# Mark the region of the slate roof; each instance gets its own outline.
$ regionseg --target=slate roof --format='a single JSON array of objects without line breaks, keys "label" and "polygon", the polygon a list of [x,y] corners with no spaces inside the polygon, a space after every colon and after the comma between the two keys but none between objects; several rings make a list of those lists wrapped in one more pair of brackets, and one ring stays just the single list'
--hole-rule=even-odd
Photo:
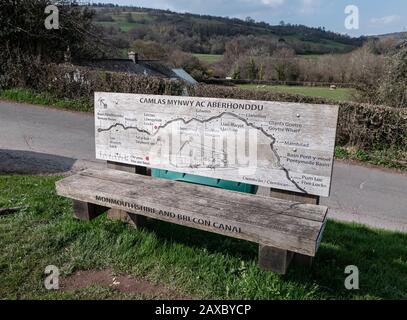
[{"label": "slate roof", "polygon": [[179,76],[169,68],[168,68],[159,61],[155,60],[140,60],[136,63],[129,59],[100,59],[96,60],[82,61],[77,65],[88,67],[95,69],[99,69],[107,71],[128,73],[139,74],[150,76],[154,76],[164,78],[175,79],[179,79]]},{"label": "slate roof", "polygon": [[177,68],[179,69],[172,69],[172,70],[179,78],[183,80],[189,84],[193,85],[198,83],[192,76],[183,69],[181,68]]}]

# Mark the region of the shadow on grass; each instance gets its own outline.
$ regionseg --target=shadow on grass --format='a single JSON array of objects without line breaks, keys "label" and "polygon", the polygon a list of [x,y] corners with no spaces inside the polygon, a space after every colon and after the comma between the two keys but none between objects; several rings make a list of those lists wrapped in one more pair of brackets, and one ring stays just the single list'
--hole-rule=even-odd
[{"label": "shadow on grass", "polygon": [[189,246],[192,246],[200,248],[206,248],[208,252],[226,254],[246,260],[251,260],[257,257],[257,250],[258,246],[254,243],[220,235],[192,228],[152,219],[148,219],[145,228],[150,232],[154,232],[159,239],[162,240],[172,241]]},{"label": "shadow on grass", "polygon": [[[311,269],[291,264],[288,274],[282,278],[286,281],[305,284],[316,284],[329,297],[335,298],[384,299],[407,299],[407,235],[372,229],[356,224],[346,224],[329,221],[320,247]],[[147,223],[145,228],[147,232],[153,232],[161,241],[169,241],[199,248],[206,248],[209,253],[218,253],[239,258],[248,263],[257,262],[258,244],[245,241],[190,228],[150,219]],[[349,275],[345,273],[345,267],[354,264],[359,270],[359,290],[347,290],[344,285],[345,278]]]},{"label": "shadow on grass", "polygon": [[[252,243],[155,220],[148,221],[145,230],[137,231],[119,222],[109,220],[103,215],[89,222],[72,219],[73,211],[69,199],[56,196],[54,186],[58,177],[0,176],[0,206],[20,206],[27,208],[20,213],[0,218],[0,241],[2,245],[0,252],[0,277],[2,281],[0,296],[11,298],[20,297],[43,297],[50,294],[43,287],[44,267],[50,264],[60,266],[63,274],[69,274],[78,270],[101,270],[113,268],[117,272],[142,277],[165,284],[189,296],[210,299],[380,299],[407,299],[407,235],[370,229],[360,226],[329,221],[319,251],[312,268],[291,267],[288,274],[284,277],[260,270],[257,266],[257,245]],[[344,288],[345,268],[348,264],[358,266],[360,273],[360,290],[350,292]],[[103,298],[102,294],[95,294],[95,297]],[[52,296],[58,298],[58,292]]]},{"label": "shadow on grass", "polygon": [[76,160],[71,158],[43,153],[21,150],[16,150],[0,149],[0,174],[36,174],[57,173],[70,171],[73,167]]}]

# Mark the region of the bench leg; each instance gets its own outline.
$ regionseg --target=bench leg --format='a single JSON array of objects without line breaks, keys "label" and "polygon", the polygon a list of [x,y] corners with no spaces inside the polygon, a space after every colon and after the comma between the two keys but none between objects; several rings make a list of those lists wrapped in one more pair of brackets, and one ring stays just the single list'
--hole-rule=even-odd
[{"label": "bench leg", "polygon": [[137,229],[145,227],[144,226],[146,221],[146,217],[136,214],[117,209],[110,209],[108,212],[108,218],[112,220],[116,220],[128,223]]},{"label": "bench leg", "polygon": [[75,217],[80,220],[86,220],[88,221],[94,219],[108,210],[108,208],[90,203],[74,200],[73,201],[73,209]]},{"label": "bench leg", "polygon": [[271,271],[282,275],[286,274],[290,263],[295,253],[289,251],[276,248],[259,244],[259,266],[262,270],[267,271]]},{"label": "bench leg", "polygon": [[311,267],[314,259],[313,257],[300,254],[299,253],[295,253],[293,258],[293,262],[295,265],[307,267]]},{"label": "bench leg", "polygon": [[145,216],[140,215],[132,213],[128,213],[128,217],[131,225],[132,225],[136,228],[139,229],[144,227],[146,223],[147,219]]}]

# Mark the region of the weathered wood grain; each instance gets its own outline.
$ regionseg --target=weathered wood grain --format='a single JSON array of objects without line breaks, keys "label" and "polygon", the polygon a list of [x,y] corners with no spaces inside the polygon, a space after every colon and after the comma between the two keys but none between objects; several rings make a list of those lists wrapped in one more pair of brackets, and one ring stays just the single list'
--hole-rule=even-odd
[{"label": "weathered wood grain", "polygon": [[[171,187],[173,191],[181,196],[183,195],[187,196],[193,193],[195,197],[201,197],[202,201],[210,205],[216,203],[217,200],[225,201],[225,195],[228,194],[230,203],[236,203],[237,200],[240,200],[239,206],[248,213],[252,211],[261,212],[262,209],[266,211],[268,215],[281,212],[279,211],[267,211],[272,209],[269,206],[270,201],[269,197],[256,196],[254,198],[252,194],[239,193],[226,190],[222,190],[215,188],[205,187],[193,184],[180,184],[173,181],[160,179],[154,179],[142,180],[133,175],[128,175],[112,170],[104,170],[90,169],[78,174],[104,180],[108,183],[111,181],[126,184],[133,190],[145,189],[147,194],[158,196],[162,196],[167,199],[172,195],[168,195],[167,188]],[[326,207],[318,208],[314,206],[302,205],[300,211],[296,209],[300,202],[296,202],[273,199],[274,203],[282,203],[281,206],[285,206],[289,205],[290,209],[286,210],[285,214],[295,217],[322,222],[325,218]]]},{"label": "weathered wood grain", "polygon": [[322,206],[317,206],[246,194],[225,190],[173,181],[164,180],[108,169],[89,169],[83,172],[57,182],[56,187],[59,195],[71,198],[80,201],[121,210],[153,218],[259,243],[265,246],[274,247],[311,256],[315,256],[321,231],[325,223],[327,208]]},{"label": "weathered wood grain", "polygon": [[265,271],[272,271],[284,275],[286,273],[295,253],[277,248],[263,245],[259,243],[259,248],[258,263],[260,268]]},{"label": "weathered wood grain", "polygon": [[338,111],[338,106],[259,101],[188,97],[158,96],[96,92],[95,97],[96,158],[104,160],[113,161],[138,166],[163,169],[228,180],[313,195],[328,196],[330,190]]},{"label": "weathered wood grain", "polygon": [[[108,212],[108,218],[112,220],[117,220],[122,221],[131,225],[136,229],[143,228],[146,222],[146,217],[125,211],[117,209],[110,209]],[[111,169],[132,173],[135,173],[143,175],[149,175],[146,167],[135,166],[108,161],[106,166]]]},{"label": "weathered wood grain", "polygon": [[[259,244],[259,265],[263,270],[276,272],[282,274],[286,273],[291,262],[297,265],[311,267],[314,257],[297,253],[293,253],[286,250],[281,250],[278,248],[269,247]],[[319,205],[320,197],[315,195],[301,194],[284,190],[272,189],[264,187],[259,187],[256,193],[266,196],[306,204],[310,204]],[[317,242],[317,248],[319,247],[322,236],[325,227],[325,223],[321,230]]]}]

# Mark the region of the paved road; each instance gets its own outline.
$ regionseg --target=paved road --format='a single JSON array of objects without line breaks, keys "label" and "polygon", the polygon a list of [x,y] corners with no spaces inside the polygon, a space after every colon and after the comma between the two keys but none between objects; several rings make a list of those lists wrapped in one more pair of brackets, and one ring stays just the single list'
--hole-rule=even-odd
[{"label": "paved road", "polygon": [[[56,172],[81,169],[86,167],[104,164],[95,160],[94,153],[94,130],[93,115],[68,112],[41,107],[0,101],[0,171],[41,172]],[[330,206],[330,217],[339,220],[360,222],[372,226],[407,232],[407,175],[395,173],[379,169],[352,165],[335,162],[331,198],[323,199],[322,203]]]}]

